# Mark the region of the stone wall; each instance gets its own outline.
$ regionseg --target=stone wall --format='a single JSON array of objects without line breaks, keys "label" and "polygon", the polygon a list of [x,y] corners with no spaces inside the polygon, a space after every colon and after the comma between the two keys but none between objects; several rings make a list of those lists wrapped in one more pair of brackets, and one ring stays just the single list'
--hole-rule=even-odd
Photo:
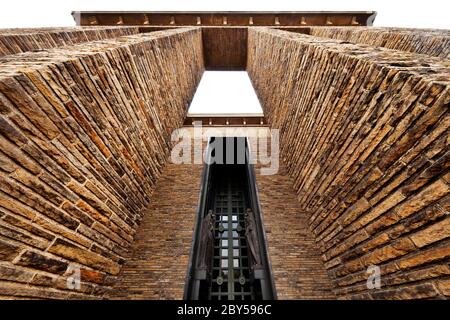
[{"label": "stone wall", "polygon": [[[333,298],[335,293],[342,298],[440,298],[450,296],[449,137],[449,82],[448,53],[448,32],[399,29],[312,27],[310,32],[323,38],[299,34],[308,29],[291,32],[262,28],[248,28],[248,49],[241,46],[247,38],[247,30],[236,28],[218,38],[227,40],[237,33],[236,51],[216,52],[220,48],[212,28],[202,33],[201,28],[184,28],[161,31],[136,27],[91,27],[87,28],[0,30],[0,298],[182,298],[198,195],[201,165],[166,165],[171,148],[170,133],[182,124],[203,70],[205,58],[214,67],[244,67],[247,50],[247,68],[271,126],[280,129],[282,170],[275,176],[256,175],[277,291],[280,298]],[[381,267],[381,289],[367,290],[368,266]],[[74,269],[81,271],[81,288],[69,290],[67,281]],[[205,42],[211,56],[204,55]]]},{"label": "stone wall", "polygon": [[[343,298],[421,298],[450,296],[450,267],[449,167],[449,69],[441,59],[410,53],[347,43],[265,28],[251,28],[249,32],[249,42],[247,68],[267,119],[271,127],[280,129],[280,152],[298,195],[300,206],[309,217],[309,224],[322,251],[322,256],[329,274],[334,280],[337,294]],[[370,290],[366,287],[367,270],[372,264],[381,268],[381,288]]]},{"label": "stone wall", "polygon": [[[110,295],[111,299],[182,299],[190,251],[192,246],[193,232],[199,201],[201,178],[203,164],[176,164],[170,163],[165,168],[152,196],[153,201],[148,209],[139,228],[124,266]],[[260,169],[261,164],[256,164],[255,170],[260,201],[268,243],[268,250],[273,272],[278,299],[331,299],[336,297],[333,293],[333,284],[328,276],[313,235],[309,229],[307,216],[298,206],[296,195],[283,166],[275,175],[261,175]],[[230,127],[224,128],[214,127],[216,136],[227,136],[227,129],[236,130],[231,136],[255,136],[258,131],[261,137],[267,133],[267,127]],[[258,148],[257,140],[250,140],[251,144],[250,150],[255,153]],[[206,151],[206,140],[201,143]],[[190,131],[193,137],[192,128],[184,128]]]},{"label": "stone wall", "polygon": [[257,188],[264,220],[264,227],[266,232],[269,255],[278,299],[284,300],[289,299],[337,299],[333,291],[334,285],[328,275],[320,254],[319,246],[315,243],[314,235],[309,228],[307,213],[299,207],[295,190],[282,162],[278,172],[272,175],[262,175],[259,169],[260,165],[256,166],[256,171]]},{"label": "stone wall", "polygon": [[355,27],[310,27],[310,34],[314,36],[336,39],[354,43],[365,44],[377,47],[383,47],[397,50],[424,54],[444,58],[450,58],[450,32],[445,30],[394,28]]},{"label": "stone wall", "polygon": [[136,34],[140,32],[138,27],[69,27],[65,28],[47,28],[25,29],[0,29],[0,57],[8,55],[31,51],[37,51],[86,42]]},{"label": "stone wall", "polygon": [[[201,31],[195,27],[141,34],[9,56],[0,59],[0,297],[77,298],[101,297],[105,295],[119,272],[138,225],[150,201],[151,194],[164,166],[171,147],[170,135],[174,129],[182,125],[190,102],[204,69],[202,53]],[[81,288],[68,291],[67,277],[73,275],[72,268],[81,268]]]},{"label": "stone wall", "polygon": [[133,243],[125,264],[108,298],[115,299],[182,299],[184,290],[193,237],[193,230],[197,212],[203,165],[193,164],[177,164],[169,163],[165,168],[161,177],[158,181],[149,207],[145,211],[144,216]]}]

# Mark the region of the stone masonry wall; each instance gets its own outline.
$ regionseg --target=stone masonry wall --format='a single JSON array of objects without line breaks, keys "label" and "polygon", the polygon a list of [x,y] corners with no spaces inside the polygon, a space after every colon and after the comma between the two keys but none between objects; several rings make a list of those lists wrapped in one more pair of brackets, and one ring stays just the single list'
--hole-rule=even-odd
[{"label": "stone masonry wall", "polygon": [[397,28],[352,27],[310,27],[310,34],[314,36],[323,37],[347,41],[349,42],[370,45],[376,47],[383,47],[397,50],[424,54],[444,58],[450,58],[450,32],[446,30],[417,29]]},{"label": "stone masonry wall", "polygon": [[[135,238],[125,264],[111,293],[110,298],[117,299],[182,299],[193,236],[193,231],[197,212],[203,164],[176,164],[170,163],[165,168],[152,196],[153,200],[144,217]],[[282,165],[279,172],[273,175],[260,175],[260,165],[255,165],[256,180],[268,243],[269,258],[272,266],[278,299],[313,299],[336,298],[332,291],[333,284],[327,274],[312,233],[308,228],[307,217],[298,207],[297,197]],[[240,129],[230,136],[251,136],[257,129],[262,134],[267,134],[266,128],[235,127],[219,128],[215,127],[215,136],[227,135],[226,129]],[[256,141],[251,140],[251,151],[255,153],[258,147]],[[206,141],[203,141],[203,151],[206,150]]]},{"label": "stone masonry wall", "polygon": [[272,175],[261,175],[259,166],[255,166],[257,188],[264,220],[264,226],[267,236],[269,256],[272,268],[278,299],[284,300],[289,299],[337,299],[333,291],[334,285],[328,275],[320,254],[320,250],[314,239],[314,235],[309,228],[307,213],[298,206],[298,201],[290,179],[282,162],[278,172]]},{"label": "stone masonry wall", "polygon": [[[248,71],[270,126],[280,129],[280,153],[297,192],[301,208],[309,216],[309,224],[321,249],[326,268],[335,283],[335,291],[341,298],[392,298],[396,299],[446,297],[450,295],[450,236],[449,195],[450,191],[449,154],[449,133],[450,71],[444,60],[427,56],[315,37],[265,28],[251,28],[249,32]],[[372,264],[381,268],[381,288],[369,290],[366,285],[368,275],[367,270]]]},{"label": "stone masonry wall", "polygon": [[[203,167],[203,163],[173,163],[168,156],[166,166],[157,182],[150,205],[145,211],[142,222],[138,229],[133,243],[126,257],[126,261],[108,298],[113,299],[172,299],[181,300],[183,296],[193,239],[195,222],[198,208]],[[204,148],[199,150],[191,147],[191,157],[201,156],[207,141],[195,140]]]},{"label": "stone masonry wall", "polygon": [[[182,125],[190,102],[203,71],[201,32],[196,27],[142,34],[8,56],[0,59],[0,297],[77,298],[103,297],[108,291],[120,269],[137,227],[149,203],[156,181],[165,165],[171,146],[170,135],[174,129]],[[74,267],[81,269],[81,288],[68,290],[67,277],[75,274],[70,270]]]},{"label": "stone masonry wall", "polygon": [[156,185],[151,204],[146,210],[125,264],[108,298],[115,299],[182,299],[184,290],[189,258],[192,245],[194,227],[197,211],[203,166],[195,164],[177,164],[169,163],[164,169],[162,174]]},{"label": "stone masonry wall", "polygon": [[0,57],[8,55],[31,51],[37,51],[86,42],[136,34],[140,33],[138,27],[70,27],[66,28],[48,28],[26,29],[0,29]]}]

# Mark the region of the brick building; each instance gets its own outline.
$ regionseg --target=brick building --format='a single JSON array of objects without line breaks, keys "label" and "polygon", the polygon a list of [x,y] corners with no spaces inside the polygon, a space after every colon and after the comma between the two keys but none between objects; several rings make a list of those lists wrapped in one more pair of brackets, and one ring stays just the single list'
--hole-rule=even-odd
[{"label": "brick building", "polygon": [[[200,12],[74,12],[78,28],[0,29],[0,298],[105,299],[384,299],[445,298],[450,295],[449,139],[450,39],[449,31],[371,27],[375,12]],[[246,157],[261,147],[248,137],[256,130],[266,136],[275,128],[279,134],[279,167],[275,174],[262,174],[262,164],[219,165],[200,163],[173,163],[170,156],[173,148],[172,133],[180,127],[190,133],[194,120],[202,123],[204,128],[217,128],[214,139],[196,141],[208,155],[212,141],[222,141],[221,136],[244,138]],[[204,70],[247,70],[265,114],[259,116],[187,117],[190,103]],[[224,129],[241,129],[239,134],[227,135]]]}]

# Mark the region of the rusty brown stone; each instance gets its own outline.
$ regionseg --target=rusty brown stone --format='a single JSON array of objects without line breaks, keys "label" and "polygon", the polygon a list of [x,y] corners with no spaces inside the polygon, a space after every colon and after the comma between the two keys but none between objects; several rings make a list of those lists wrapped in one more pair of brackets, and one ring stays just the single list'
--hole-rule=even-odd
[{"label": "rusty brown stone", "polygon": [[2,260],[9,261],[13,260],[18,254],[20,251],[20,247],[5,241],[6,240],[0,239],[0,256]]},{"label": "rusty brown stone", "polygon": [[50,273],[59,274],[61,275],[65,273],[66,269],[67,269],[68,263],[50,257],[44,256],[36,252],[30,251],[25,251],[19,258],[15,263],[15,264],[29,268],[34,269],[45,271]]},{"label": "rusty brown stone", "polygon": [[[142,298],[181,298],[192,237],[192,225],[198,200],[200,168],[166,166],[171,147],[170,134],[185,122],[188,107],[204,68],[247,68],[270,127],[280,130],[281,173],[269,177],[258,175],[257,180],[276,284],[280,298],[334,298],[355,299],[398,299],[448,297],[448,215],[450,200],[448,146],[450,88],[447,58],[449,38],[447,31],[373,28],[260,28],[243,26],[231,27],[153,29],[133,27],[104,27],[14,30],[0,30],[0,239],[0,297],[75,298],[127,297]],[[367,291],[365,269],[373,263],[379,265],[385,280],[381,290]],[[82,272],[82,288],[78,293],[66,290],[67,265],[79,265]],[[183,222],[183,227],[173,222],[174,205]],[[217,52],[224,42],[229,44],[225,51]]]},{"label": "rusty brown stone", "polygon": [[61,239],[57,239],[51,246],[48,251],[56,255],[59,255],[63,257],[98,269],[107,272],[111,274],[116,274],[120,271],[118,265],[105,258],[101,256],[88,251],[74,245],[66,241]]},{"label": "rusty brown stone", "polygon": [[[447,255],[443,241],[448,238],[442,218],[446,209],[439,207],[438,202],[448,203],[449,187],[447,181],[449,74],[446,64],[432,56],[446,55],[445,43],[449,40],[447,32],[392,29],[389,35],[384,28],[312,28],[310,33],[321,38],[266,28],[249,28],[247,69],[270,126],[280,130],[280,152],[298,195],[300,207],[309,215],[309,223],[323,252],[329,274],[342,286],[336,291],[341,298],[394,298],[431,297],[442,295],[432,283],[433,273],[423,273],[421,279],[427,284],[418,287],[407,284],[415,280],[406,280],[395,290],[388,285],[378,293],[373,294],[358,283],[364,281],[362,274],[368,265],[377,263],[385,273],[403,274],[405,269],[427,263],[437,267]],[[429,44],[435,41],[443,46],[416,48],[405,46],[407,39]]]}]

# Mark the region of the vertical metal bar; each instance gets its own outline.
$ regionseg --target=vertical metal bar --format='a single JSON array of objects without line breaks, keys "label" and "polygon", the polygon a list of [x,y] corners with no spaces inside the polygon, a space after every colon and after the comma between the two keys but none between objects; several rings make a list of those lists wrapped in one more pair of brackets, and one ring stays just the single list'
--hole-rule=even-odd
[{"label": "vertical metal bar", "polygon": [[[249,299],[253,300],[261,297],[267,299],[275,296],[270,267],[267,260],[263,263],[268,266],[267,275],[259,275],[257,281],[261,282],[261,293],[254,283],[250,263],[247,240],[245,235],[237,231],[238,224],[245,230],[244,211],[249,207],[260,215],[259,201],[256,188],[256,182],[252,166],[248,163],[245,165],[215,165],[211,175],[211,187],[207,190],[209,201],[204,210],[213,209],[215,214],[214,230],[215,236],[212,258],[213,262],[211,273],[208,278],[209,283],[203,282],[208,298],[222,300]],[[263,226],[258,226],[258,236],[263,238],[260,244],[265,259],[267,259],[264,246],[266,241]],[[246,280],[243,284],[239,282],[240,275],[244,275]],[[224,280],[220,286],[217,282],[219,275]],[[246,156],[248,160],[248,141],[246,141]],[[262,223],[262,217],[257,216],[257,223]],[[222,264],[223,259],[227,262],[226,266]],[[234,266],[235,258],[239,265]],[[237,251],[236,257],[234,253],[235,247]],[[248,253],[244,256],[243,249]],[[238,219],[233,222],[233,216]],[[201,196],[206,199],[206,194]],[[199,293],[199,288],[195,289]],[[237,242],[235,246],[234,239]],[[224,252],[222,257],[222,249]]]},{"label": "vertical metal bar", "polygon": [[[228,242],[229,244],[233,244],[233,240],[232,221],[232,211],[233,207],[232,202],[232,198],[234,190],[231,178],[228,174],[227,181],[228,196],[227,199],[227,210],[228,222],[227,220]],[[228,300],[234,300],[234,273],[233,252],[232,245],[228,247]]]}]

